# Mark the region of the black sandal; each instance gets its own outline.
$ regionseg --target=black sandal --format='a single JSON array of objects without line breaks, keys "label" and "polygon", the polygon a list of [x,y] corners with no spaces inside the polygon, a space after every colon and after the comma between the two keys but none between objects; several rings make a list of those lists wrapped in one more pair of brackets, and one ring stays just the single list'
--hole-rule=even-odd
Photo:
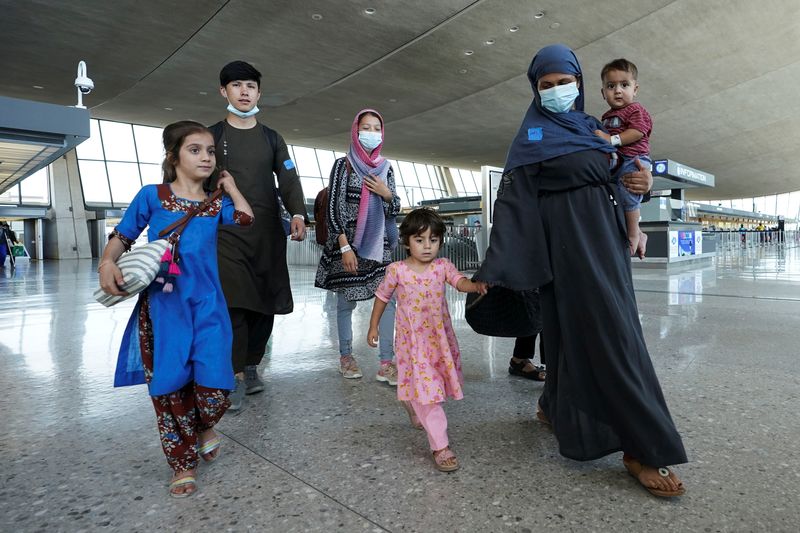
[{"label": "black sandal", "polygon": [[544,382],[546,378],[546,367],[534,365],[534,370],[525,372],[523,369],[530,361],[529,359],[524,359],[515,364],[512,358],[509,362],[509,367],[508,371],[510,375],[520,376],[535,381]]}]

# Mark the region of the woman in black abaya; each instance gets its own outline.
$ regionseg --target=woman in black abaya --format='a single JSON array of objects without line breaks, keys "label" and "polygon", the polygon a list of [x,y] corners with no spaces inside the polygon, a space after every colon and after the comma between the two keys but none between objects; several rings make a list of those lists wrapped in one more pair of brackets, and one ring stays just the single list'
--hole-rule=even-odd
[{"label": "woman in black abaya", "polygon": [[666,466],[687,462],[684,447],[667,408],[644,341],[635,301],[623,212],[615,200],[608,160],[615,148],[592,133],[601,127],[597,120],[583,112],[582,74],[575,54],[565,45],[551,45],[537,52],[528,72],[535,97],[511,146],[495,207],[494,229],[485,260],[475,279],[517,290],[540,289],[544,347],[548,367],[545,388],[539,402],[539,418],[551,424],[563,456],[578,460],[591,460],[623,450],[623,464],[648,491],[659,496],[678,496],[684,493],[683,483]]}]

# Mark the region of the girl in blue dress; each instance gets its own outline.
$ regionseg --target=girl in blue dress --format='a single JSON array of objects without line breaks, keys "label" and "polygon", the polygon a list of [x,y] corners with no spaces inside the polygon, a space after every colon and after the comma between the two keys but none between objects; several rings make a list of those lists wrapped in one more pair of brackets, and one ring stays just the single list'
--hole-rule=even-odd
[{"label": "girl in blue dress", "polygon": [[[218,197],[190,221],[180,237],[180,261],[169,273],[166,283],[154,283],[141,293],[122,340],[115,378],[115,386],[147,383],[156,413],[162,448],[174,473],[169,490],[173,497],[187,497],[197,490],[195,473],[199,456],[210,462],[219,454],[220,440],[213,429],[229,405],[228,393],[234,386],[231,358],[232,334],[230,321],[218,276],[215,232],[220,224],[251,225],[254,214],[229,173],[222,171],[217,185],[228,195]],[[157,239],[160,231],[183,217],[192,208],[200,205],[209,197],[202,186],[215,169],[215,145],[211,133],[200,123],[184,121],[168,125],[162,134],[166,156],[163,164],[164,184],[144,186],[134,198],[120,223],[111,234],[98,268],[101,288],[108,294],[125,295],[119,287],[123,280],[116,262],[146,227],[149,242]]]}]

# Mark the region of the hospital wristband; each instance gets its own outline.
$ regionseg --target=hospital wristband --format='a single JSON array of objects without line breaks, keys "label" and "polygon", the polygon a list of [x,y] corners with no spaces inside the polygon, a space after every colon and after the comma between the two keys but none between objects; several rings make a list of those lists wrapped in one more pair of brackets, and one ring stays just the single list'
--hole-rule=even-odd
[{"label": "hospital wristband", "polygon": [[340,251],[342,254],[352,251],[352,248],[349,244],[341,247],[340,246]]},{"label": "hospital wristband", "polygon": [[610,139],[612,146],[621,146],[621,139],[619,135],[612,135]]},{"label": "hospital wristband", "polygon": [[291,218],[297,218],[305,220],[305,216],[301,214],[296,214]]}]

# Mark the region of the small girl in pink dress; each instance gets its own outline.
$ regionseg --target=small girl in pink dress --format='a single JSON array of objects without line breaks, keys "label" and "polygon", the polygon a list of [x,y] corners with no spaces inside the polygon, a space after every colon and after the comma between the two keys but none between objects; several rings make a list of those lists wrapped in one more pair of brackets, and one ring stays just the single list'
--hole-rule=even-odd
[{"label": "small girl in pink dress", "polygon": [[447,421],[442,404],[448,396],[458,400],[463,398],[462,386],[463,382],[459,348],[453,329],[445,295],[445,282],[462,292],[477,292],[485,294],[488,289],[486,283],[469,281],[447,258],[437,258],[446,225],[436,212],[426,209],[416,209],[407,215],[400,227],[400,238],[408,253],[406,260],[391,263],[386,270],[386,276],[376,292],[367,340],[370,346],[377,347],[379,321],[392,295],[396,293],[395,344],[396,364],[398,372],[397,396],[407,410],[415,427],[421,426],[426,430],[437,470],[448,472],[456,470],[460,467],[448,444]]}]

